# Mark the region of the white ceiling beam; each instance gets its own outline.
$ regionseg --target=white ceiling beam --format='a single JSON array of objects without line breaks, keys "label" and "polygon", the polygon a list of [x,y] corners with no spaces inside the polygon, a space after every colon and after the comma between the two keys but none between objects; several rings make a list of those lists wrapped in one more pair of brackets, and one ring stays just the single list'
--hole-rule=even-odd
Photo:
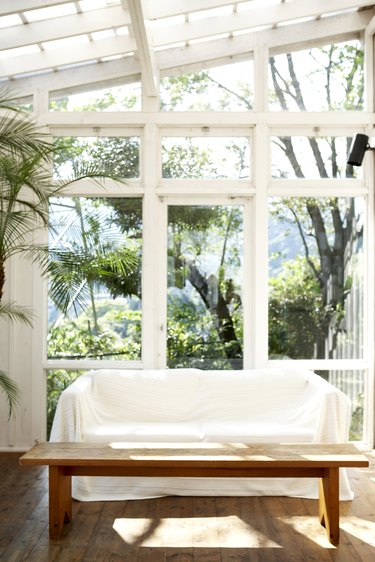
[{"label": "white ceiling beam", "polygon": [[[154,19],[174,16],[182,14],[212,9],[231,4],[240,4],[248,0],[233,0],[233,3],[229,0],[188,0],[188,2],[185,0],[146,0],[146,3],[150,19]],[[339,0],[335,3],[330,0],[330,2],[326,2],[325,11],[333,11],[336,9],[346,9],[369,6],[375,4],[374,0],[343,0],[342,2]],[[266,9],[262,8],[264,12],[274,8],[271,6],[267,6]],[[310,2],[312,8],[316,11],[314,6],[315,2]],[[302,0],[299,4],[309,3]]]},{"label": "white ceiling beam", "polygon": [[156,64],[155,56],[149,37],[142,5],[142,0],[127,0],[127,4],[131,20],[132,28],[137,47],[137,52],[140,62],[142,70],[142,78],[146,95],[153,96],[158,96],[158,74]]},{"label": "white ceiling beam", "polygon": [[7,59],[2,59],[0,67],[0,76],[12,76],[46,70],[50,68],[54,69],[60,66],[82,63],[86,61],[95,60],[100,58],[128,53],[134,51],[136,47],[135,41],[131,38],[122,36],[76,45],[70,47],[58,48],[33,54],[14,57]]},{"label": "white ceiling beam", "polygon": [[39,89],[52,92],[57,96],[63,93],[79,93],[88,90],[91,85],[94,89],[106,86],[112,86],[141,80],[141,71],[139,61],[132,57],[127,57],[119,59],[81,66],[74,68],[68,68],[57,71],[14,79],[7,83],[19,93],[26,96]]},{"label": "white ceiling beam", "polygon": [[157,53],[159,67],[162,75],[170,73],[172,68],[174,74],[185,73],[187,65],[200,65],[204,68],[209,66],[214,60],[230,62],[234,58],[248,53],[249,58],[258,45],[267,45],[271,53],[284,52],[290,49],[303,48],[311,43],[318,44],[323,44],[328,41],[335,42],[349,38],[365,29],[372,16],[371,9],[353,14],[345,14],[332,18],[327,18],[290,26],[271,29],[208,42],[204,44],[204,61],[202,55],[202,43],[183,47],[163,50]]},{"label": "white ceiling beam", "polygon": [[22,47],[36,43],[41,43],[82,34],[95,32],[115,27],[127,26],[130,22],[129,14],[122,9],[120,5],[103,9],[72,15],[60,17],[42,21],[14,26],[2,29],[0,35],[0,49],[6,49]]},{"label": "white ceiling beam", "polygon": [[[231,4],[231,0],[188,0],[188,2],[185,0],[146,0],[146,4],[150,20],[161,18],[170,17],[182,14],[217,8]],[[235,0],[236,5],[249,0]]]},{"label": "white ceiling beam", "polygon": [[0,5],[0,16],[12,14],[18,12],[29,11],[33,9],[38,9],[50,7],[60,5],[68,2],[65,0],[33,0],[31,3],[30,0],[1,0]]},{"label": "white ceiling beam", "polygon": [[[165,28],[157,28],[153,30],[153,39],[155,47],[207,37],[214,35],[271,25],[309,17],[318,17],[323,14],[339,11],[353,6],[353,0],[317,0],[313,2],[304,2],[300,0],[291,0],[291,1],[272,6],[268,6],[266,10],[262,8],[257,8],[247,11],[234,13],[223,16],[217,16],[207,19],[173,25],[169,26],[167,33]],[[374,0],[365,0],[356,3],[366,6],[374,4]]]}]

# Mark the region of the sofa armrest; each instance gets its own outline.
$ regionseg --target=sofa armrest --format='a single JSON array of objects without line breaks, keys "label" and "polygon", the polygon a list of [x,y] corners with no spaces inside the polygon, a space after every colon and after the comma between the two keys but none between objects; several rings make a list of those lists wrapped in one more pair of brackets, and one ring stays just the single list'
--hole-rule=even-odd
[{"label": "sofa armrest", "polygon": [[91,410],[90,399],[92,384],[92,378],[89,372],[77,378],[74,382],[61,393],[56,410],[51,431],[50,441],[66,442],[73,441],[82,441],[82,426],[83,420]]},{"label": "sofa armrest", "polygon": [[323,380],[325,388],[321,396],[321,401],[320,405],[319,418],[314,441],[320,443],[348,442],[349,436],[349,430],[351,421],[352,405],[349,397],[329,383]]}]

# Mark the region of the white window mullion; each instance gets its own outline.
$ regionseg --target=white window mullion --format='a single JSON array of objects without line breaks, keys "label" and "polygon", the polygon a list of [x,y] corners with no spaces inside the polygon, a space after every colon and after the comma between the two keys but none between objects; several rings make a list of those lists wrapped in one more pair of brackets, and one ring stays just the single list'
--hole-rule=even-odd
[{"label": "white window mullion", "polygon": [[143,228],[142,277],[142,358],[144,368],[158,368],[157,333],[158,320],[157,315],[157,304],[159,287],[155,281],[155,271],[160,261],[158,236],[160,232],[155,211],[156,205],[156,179],[158,175],[158,140],[157,129],[154,124],[146,124],[144,132],[142,155],[142,175],[144,183]]},{"label": "white window mullion", "polygon": [[268,213],[267,188],[270,168],[269,159],[269,150],[268,129],[266,125],[257,125],[255,132],[254,165],[254,176],[256,192],[253,216],[253,231],[254,235],[253,246],[254,259],[252,269],[253,302],[250,322],[251,338],[251,347],[253,352],[252,367],[257,368],[264,367],[268,357]]},{"label": "white window mullion", "polygon": [[268,68],[269,48],[264,44],[258,44],[254,50],[254,111],[258,113],[266,112],[268,108]]}]

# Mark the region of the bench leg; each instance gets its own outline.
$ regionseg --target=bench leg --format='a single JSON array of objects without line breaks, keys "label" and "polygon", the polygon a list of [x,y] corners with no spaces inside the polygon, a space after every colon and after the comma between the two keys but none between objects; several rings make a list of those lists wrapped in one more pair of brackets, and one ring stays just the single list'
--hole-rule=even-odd
[{"label": "bench leg", "polygon": [[71,478],[71,476],[65,474],[63,467],[57,466],[49,466],[49,535],[51,539],[58,539],[62,532],[64,523],[70,521],[72,516]]},{"label": "bench leg", "polygon": [[319,516],[320,522],[326,529],[328,538],[332,544],[336,545],[339,541],[339,468],[327,468],[325,471],[325,475],[319,480]]}]

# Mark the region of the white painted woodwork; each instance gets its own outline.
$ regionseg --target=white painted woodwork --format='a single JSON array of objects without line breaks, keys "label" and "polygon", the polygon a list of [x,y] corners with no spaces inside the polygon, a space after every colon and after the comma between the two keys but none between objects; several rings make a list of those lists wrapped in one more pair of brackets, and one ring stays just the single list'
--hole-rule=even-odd
[{"label": "white painted woodwork", "polygon": [[78,35],[126,26],[130,23],[129,14],[123,10],[120,6],[114,6],[103,9],[91,11],[83,13],[53,18],[45,21],[41,21],[9,27],[1,30],[0,39],[0,49],[8,49],[21,47],[35,43],[41,43]]},{"label": "white painted woodwork", "polygon": [[103,57],[118,55],[134,51],[136,47],[134,39],[124,36],[119,36],[114,38],[104,39],[98,41],[85,43],[68,47],[62,47],[42,52],[4,59],[1,63],[3,75],[10,76],[54,68],[65,65],[82,63],[99,59]]},{"label": "white painted woodwork", "polygon": [[0,4],[0,16],[2,16],[17,12],[27,11],[31,9],[38,9],[61,5],[67,2],[67,0],[33,0],[31,3],[30,0],[2,0]]},{"label": "white painted woodwork", "polygon": [[142,0],[126,0],[130,15],[132,27],[137,47],[137,55],[140,61],[142,72],[143,83],[146,95],[154,96],[158,96],[158,75],[154,51],[150,41],[149,35],[143,12],[142,4]]}]

